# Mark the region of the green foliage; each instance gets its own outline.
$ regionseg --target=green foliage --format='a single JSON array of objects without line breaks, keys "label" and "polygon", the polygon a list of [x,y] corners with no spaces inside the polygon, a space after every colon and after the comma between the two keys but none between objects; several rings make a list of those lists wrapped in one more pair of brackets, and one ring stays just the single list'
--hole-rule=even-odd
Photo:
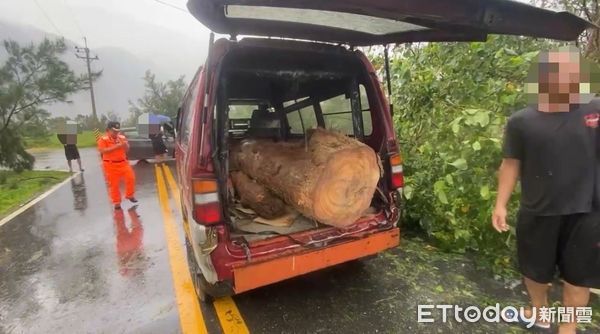
[{"label": "green foliage", "polygon": [[175,119],[177,112],[186,90],[186,84],[183,75],[176,80],[170,80],[164,83],[157,81],[154,74],[147,70],[144,79],[146,92],[144,96],[138,99],[137,103],[130,102],[130,116],[125,124],[132,125],[137,124],[137,118],[144,113],[151,113],[165,115]]},{"label": "green foliage", "polygon": [[[62,149],[63,145],[58,139],[57,135],[54,132],[45,136],[24,137],[24,146],[28,149]],[[79,148],[94,147],[96,146],[96,141],[95,136],[93,131],[86,130],[78,134],[77,139],[77,145]]]},{"label": "green foliage", "polygon": [[[598,25],[600,24],[600,5],[599,0],[529,0],[533,5],[553,10],[567,11]],[[597,29],[587,29],[578,38],[579,46],[586,58],[596,62],[596,63],[600,62],[600,31]]]},{"label": "green foliage", "polygon": [[[404,194],[406,207],[403,225],[421,229],[436,240],[442,249],[459,252],[470,250],[489,256],[496,269],[510,268],[511,263],[509,256],[512,252],[513,234],[498,234],[491,228],[491,218],[496,192],[496,171],[500,163],[504,126],[509,114],[526,105],[522,87],[531,63],[538,51],[549,46],[544,42],[523,38],[493,36],[485,43],[435,43],[420,47],[403,47],[396,50],[396,59],[392,62],[394,118],[405,161],[406,188]],[[518,198],[518,192],[513,198],[510,222],[514,222],[515,205]]]},{"label": "green foliage", "polygon": [[24,171],[19,173],[12,171],[0,170],[0,218],[8,214],[13,210],[65,179],[69,176],[69,172],[49,171]]},{"label": "green foliage", "polygon": [[76,76],[70,69],[67,64],[60,59],[60,55],[66,51],[66,45],[62,39],[51,41],[46,39],[39,44],[22,47],[14,41],[3,41],[7,54],[7,60],[0,68],[0,166],[18,170],[31,168],[34,160],[32,156],[25,151],[21,137],[27,131],[44,133],[45,129],[44,125],[49,114],[41,108],[42,105],[57,102],[66,102],[70,94],[85,88],[85,78]]}]

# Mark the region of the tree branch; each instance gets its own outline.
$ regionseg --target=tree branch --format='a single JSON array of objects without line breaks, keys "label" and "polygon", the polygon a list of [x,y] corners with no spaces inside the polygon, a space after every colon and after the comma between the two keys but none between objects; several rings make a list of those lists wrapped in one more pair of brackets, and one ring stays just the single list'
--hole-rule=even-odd
[{"label": "tree branch", "polygon": [[11,111],[3,127],[3,130],[7,128],[10,123],[11,118],[15,115],[24,110],[37,104],[44,103],[48,102],[53,100],[54,98],[51,97],[43,98],[40,97],[44,94],[39,94],[41,95],[36,96],[33,101],[25,105],[18,108],[17,109],[18,104],[15,104],[15,105]]},{"label": "tree branch", "polygon": [[587,0],[582,0],[582,4],[584,13],[586,14],[587,18],[589,21],[593,21],[593,20],[592,16],[588,8]]}]

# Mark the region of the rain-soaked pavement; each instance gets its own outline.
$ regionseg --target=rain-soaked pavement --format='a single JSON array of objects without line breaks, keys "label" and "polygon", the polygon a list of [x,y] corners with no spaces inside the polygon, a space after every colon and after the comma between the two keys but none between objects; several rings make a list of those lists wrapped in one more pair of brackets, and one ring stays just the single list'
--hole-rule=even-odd
[{"label": "rain-soaked pavement", "polygon": [[[164,232],[157,203],[154,170],[152,165],[135,166],[137,177],[137,195],[141,203],[137,210],[125,210],[113,215],[95,150],[81,150],[85,171],[47,197],[0,228],[0,332],[17,333],[101,333],[141,332],[146,333],[178,333],[178,315],[172,292],[172,281],[165,247]],[[65,162],[60,151],[57,158],[48,157],[40,159],[36,168],[65,168]]]},{"label": "rain-soaked pavement", "polygon": [[[97,154],[94,149],[81,150],[85,172],[76,176],[57,190],[0,228],[0,333],[182,333],[186,327],[179,316],[194,305],[181,300],[174,287],[182,279],[173,275],[173,247],[165,236],[164,212],[159,204],[155,164],[136,164],[138,208],[133,208],[128,202],[120,214],[114,214],[109,202]],[[418,304],[458,304],[484,307],[483,303],[498,302],[504,305],[521,305],[524,301],[522,287],[515,284],[507,287],[491,279],[491,274],[478,271],[468,259],[444,255],[417,241],[403,241],[400,247],[369,260],[353,262],[256,290],[228,299],[200,305],[198,333],[448,333],[498,333],[519,332],[515,327],[504,324],[442,322],[438,316],[435,324],[418,324],[416,308]],[[38,154],[36,169],[66,169],[62,151]],[[178,247],[183,249],[183,233],[178,225],[180,216],[172,199],[168,209],[177,225]],[[597,328],[584,333],[600,333]]]}]

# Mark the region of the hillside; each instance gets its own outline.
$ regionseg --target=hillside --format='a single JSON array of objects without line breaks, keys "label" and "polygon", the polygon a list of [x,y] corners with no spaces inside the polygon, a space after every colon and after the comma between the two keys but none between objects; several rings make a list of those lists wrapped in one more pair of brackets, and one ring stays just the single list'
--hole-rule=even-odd
[{"label": "hillside", "polygon": [[[94,54],[98,55],[99,60],[92,63],[92,68],[96,71],[103,70],[103,75],[94,85],[97,110],[99,114],[111,111],[123,118],[127,117],[129,100],[133,101],[142,96],[144,91],[143,82],[144,73],[148,69],[154,72],[160,80],[176,79],[178,75],[184,75],[188,78],[192,77],[193,73],[176,73],[165,63],[157,64],[150,58],[140,57],[127,50],[117,47],[90,48]],[[43,40],[44,37],[57,38],[57,36],[30,26],[0,21],[0,40],[10,39],[15,40],[22,45]],[[72,103],[68,104],[63,103],[45,106],[54,116],[74,116],[78,114],[91,114],[90,97],[88,90],[72,96]],[[75,45],[82,47],[82,45],[71,40],[66,40],[71,52],[66,53],[63,58],[76,73],[86,73],[85,62],[74,55]],[[5,49],[0,47],[0,64],[6,59]]]}]

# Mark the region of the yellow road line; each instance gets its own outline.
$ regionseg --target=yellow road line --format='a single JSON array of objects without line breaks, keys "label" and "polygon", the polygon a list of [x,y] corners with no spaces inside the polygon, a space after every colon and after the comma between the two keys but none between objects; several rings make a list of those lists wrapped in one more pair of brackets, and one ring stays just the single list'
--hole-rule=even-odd
[{"label": "yellow road line", "polygon": [[213,303],[222,328],[225,334],[245,334],[250,333],[235,303],[232,298],[228,297],[222,297],[224,298],[215,299]]},{"label": "yellow road line", "polygon": [[[233,299],[229,297],[223,297],[215,300],[213,303],[223,331],[226,334],[241,334],[250,333]],[[171,192],[174,196],[178,205],[180,202],[178,187],[169,167],[163,163],[162,167],[169,185]]]},{"label": "yellow road line", "polygon": [[178,208],[181,208],[181,204],[180,195],[177,184],[172,173],[170,169],[166,164],[162,164],[162,168],[166,177],[166,179],[172,194],[178,206]]},{"label": "yellow road line", "polygon": [[170,210],[167,190],[164,178],[159,168],[155,166],[159,202],[162,211],[170,263],[180,320],[181,330],[183,334],[194,333],[206,334],[207,330],[200,308],[199,302],[196,295],[186,260],[186,256],[179,238],[173,216]]},{"label": "yellow road line", "polygon": [[[170,168],[166,164],[162,164],[162,168],[165,175],[171,193],[175,199],[179,209],[182,209],[180,196],[179,189],[172,174]],[[188,222],[185,216],[183,216],[183,223],[184,231],[189,241],[191,239]]]}]

